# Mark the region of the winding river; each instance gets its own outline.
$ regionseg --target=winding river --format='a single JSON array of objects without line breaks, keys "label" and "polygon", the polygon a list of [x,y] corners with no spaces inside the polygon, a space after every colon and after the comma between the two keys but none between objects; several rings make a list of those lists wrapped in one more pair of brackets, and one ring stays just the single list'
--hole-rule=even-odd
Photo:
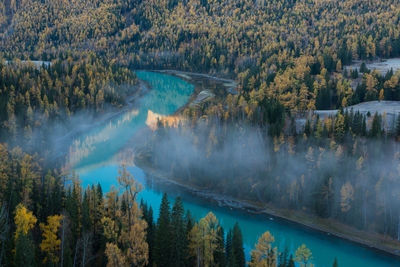
[{"label": "winding river", "polygon": [[[247,260],[252,247],[263,232],[270,231],[275,237],[275,244],[282,252],[286,246],[292,254],[297,247],[304,243],[313,253],[315,267],[331,267],[336,256],[340,267],[400,266],[400,259],[358,245],[332,236],[302,227],[296,224],[263,215],[253,215],[246,212],[218,206],[198,197],[175,185],[169,184],[153,177],[148,177],[139,167],[131,167],[130,170],[136,179],[143,183],[146,189],[139,195],[152,206],[157,217],[163,191],[168,194],[172,203],[177,195],[182,197],[185,207],[198,219],[204,217],[210,210],[215,214],[225,229],[231,228],[237,220],[242,230]],[[71,153],[68,163],[76,170],[85,186],[100,183],[104,191],[117,184],[116,177],[118,175],[119,153],[128,142],[132,142],[132,136],[146,126],[148,111],[163,115],[170,115],[188,102],[194,89],[193,85],[176,77],[159,73],[141,71],[137,73],[138,78],[146,82],[151,86],[151,90],[142,97],[137,105],[137,109],[129,110],[100,127],[94,129],[75,140],[71,148]]]}]

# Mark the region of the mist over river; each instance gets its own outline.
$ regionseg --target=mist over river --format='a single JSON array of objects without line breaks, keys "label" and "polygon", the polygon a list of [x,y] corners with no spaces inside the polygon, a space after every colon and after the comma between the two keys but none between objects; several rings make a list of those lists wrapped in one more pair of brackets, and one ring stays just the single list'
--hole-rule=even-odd
[{"label": "mist over river", "polygon": [[[140,181],[146,187],[139,195],[145,201],[152,206],[157,217],[163,191],[168,194],[172,203],[177,196],[181,196],[185,207],[198,219],[203,218],[210,210],[215,214],[226,231],[238,221],[242,231],[247,260],[251,249],[261,234],[268,230],[275,238],[275,244],[281,252],[286,246],[293,255],[295,249],[303,243],[310,249],[314,257],[313,262],[316,267],[331,267],[336,256],[340,267],[367,266],[400,266],[400,259],[379,252],[329,235],[305,228],[299,225],[265,215],[256,215],[226,207],[222,207],[194,195],[183,188],[178,186],[147,175],[139,167],[128,167],[135,179]],[[119,161],[119,152],[129,143],[135,142],[131,137],[146,126],[146,122],[149,111],[161,115],[170,115],[187,103],[194,90],[193,85],[179,78],[161,73],[137,71],[138,78],[149,84],[151,88],[138,102],[135,109],[126,112],[120,116],[113,119],[103,126],[94,128],[74,141],[68,161],[68,165],[73,166],[83,182],[83,186],[100,183],[106,193],[112,185],[117,185],[117,180]]]}]

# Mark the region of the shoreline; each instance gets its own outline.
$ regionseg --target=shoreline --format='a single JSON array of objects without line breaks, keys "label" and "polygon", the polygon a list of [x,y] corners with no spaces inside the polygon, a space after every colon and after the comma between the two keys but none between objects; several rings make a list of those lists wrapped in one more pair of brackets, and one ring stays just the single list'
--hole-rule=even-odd
[{"label": "shoreline", "polygon": [[[253,203],[246,200],[236,198],[211,191],[206,189],[184,184],[175,180],[167,174],[150,167],[146,162],[136,160],[135,165],[142,169],[145,173],[164,182],[175,185],[196,196],[205,200],[213,202],[219,206],[242,211],[255,215],[261,215],[290,223],[307,229],[338,238],[377,252],[385,254],[396,259],[400,259],[400,244],[392,239],[387,239],[380,235],[358,230],[350,226],[339,223],[333,220],[319,218],[315,216],[298,211],[269,207],[265,204],[259,203]],[[364,238],[360,237],[361,234]],[[391,246],[390,242],[393,242]]]},{"label": "shoreline", "polygon": [[192,78],[194,77],[198,77],[223,83],[222,85],[224,86],[228,93],[235,94],[239,93],[238,92],[234,90],[237,89],[238,84],[235,80],[224,78],[219,77],[208,74],[182,71],[170,69],[166,70],[154,70],[154,72],[157,72],[165,74],[174,76],[184,80],[189,83],[193,83]]}]

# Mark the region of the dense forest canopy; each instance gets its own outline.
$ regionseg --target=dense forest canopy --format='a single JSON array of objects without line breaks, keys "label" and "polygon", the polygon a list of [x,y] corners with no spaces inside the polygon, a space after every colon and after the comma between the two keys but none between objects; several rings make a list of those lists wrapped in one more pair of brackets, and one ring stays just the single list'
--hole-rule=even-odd
[{"label": "dense forest canopy", "polygon": [[41,59],[45,60],[57,58],[60,52],[72,51],[76,53],[90,50],[129,66],[152,68],[170,68],[206,72],[213,72],[237,78],[243,90],[248,93],[256,89],[271,97],[276,97],[290,110],[326,109],[343,107],[363,101],[379,99],[398,100],[398,76],[380,77],[378,73],[363,74],[360,90],[353,92],[351,82],[358,77],[357,73],[342,75],[343,66],[357,59],[368,60],[400,56],[398,1],[366,1],[362,0],[348,1],[275,0],[214,1],[184,0],[154,1],[150,0],[130,1],[7,1],[3,2],[1,44],[5,58]]},{"label": "dense forest canopy", "polygon": [[[397,113],[393,122],[388,122],[386,113],[365,114],[345,108],[366,101],[400,101],[400,71],[392,70],[383,73],[367,68],[366,63],[400,56],[400,0],[161,0],[0,0],[0,143],[0,160],[0,263],[13,266],[57,265],[66,266],[85,266],[91,264],[113,266],[244,266],[245,262],[239,225],[225,233],[212,212],[196,223],[189,213],[185,215],[180,198],[171,208],[165,195],[158,220],[154,220],[151,207],[136,201],[142,188],[122,166],[117,186],[104,195],[100,184],[83,189],[77,176],[64,174],[54,166],[48,166],[43,150],[49,149],[48,135],[53,129],[49,125],[64,123],[83,111],[99,117],[111,107],[120,108],[127,104],[127,98],[138,91],[139,82],[132,69],[177,69],[231,78],[239,82],[236,90],[181,109],[182,121],[176,128],[159,121],[157,130],[147,135],[141,147],[140,161],[174,177],[176,181],[255,203],[323,219],[330,223],[358,229],[396,247],[400,239],[399,156],[400,120]],[[303,245],[291,257],[288,251],[278,253],[272,234],[265,232],[252,252],[250,266],[293,267],[295,261],[310,267],[311,252]],[[336,113],[323,117],[312,111],[337,109]],[[359,68],[346,67],[356,61],[361,62]]]}]

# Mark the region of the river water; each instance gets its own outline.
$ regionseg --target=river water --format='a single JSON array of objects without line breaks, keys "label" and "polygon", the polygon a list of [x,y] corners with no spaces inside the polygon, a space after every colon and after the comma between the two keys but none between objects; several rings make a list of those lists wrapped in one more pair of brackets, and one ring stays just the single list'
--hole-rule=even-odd
[{"label": "river water", "polygon": [[[336,256],[340,267],[400,266],[400,259],[360,246],[356,244],[285,221],[265,215],[254,215],[241,211],[219,206],[210,202],[195,196],[178,186],[162,182],[156,178],[147,176],[139,167],[129,167],[136,180],[138,180],[146,187],[139,196],[152,206],[157,217],[163,191],[168,194],[172,203],[177,195],[182,197],[185,209],[189,209],[196,219],[203,218],[210,210],[214,213],[225,230],[231,228],[238,221],[242,231],[247,260],[251,249],[261,234],[266,231],[270,231],[275,238],[275,244],[281,252],[286,246],[292,254],[298,246],[304,243],[313,253],[315,267],[331,267]],[[138,78],[150,84],[151,90],[140,99],[136,109],[126,111],[125,113],[113,119],[105,125],[94,129],[75,140],[72,146],[69,162],[79,175],[84,186],[100,183],[105,193],[113,185],[117,185],[117,180],[119,161],[119,153],[129,141],[131,145],[133,135],[146,126],[148,111],[163,115],[170,115],[187,103],[194,89],[193,85],[178,78],[164,74],[144,71],[137,73]]]}]

